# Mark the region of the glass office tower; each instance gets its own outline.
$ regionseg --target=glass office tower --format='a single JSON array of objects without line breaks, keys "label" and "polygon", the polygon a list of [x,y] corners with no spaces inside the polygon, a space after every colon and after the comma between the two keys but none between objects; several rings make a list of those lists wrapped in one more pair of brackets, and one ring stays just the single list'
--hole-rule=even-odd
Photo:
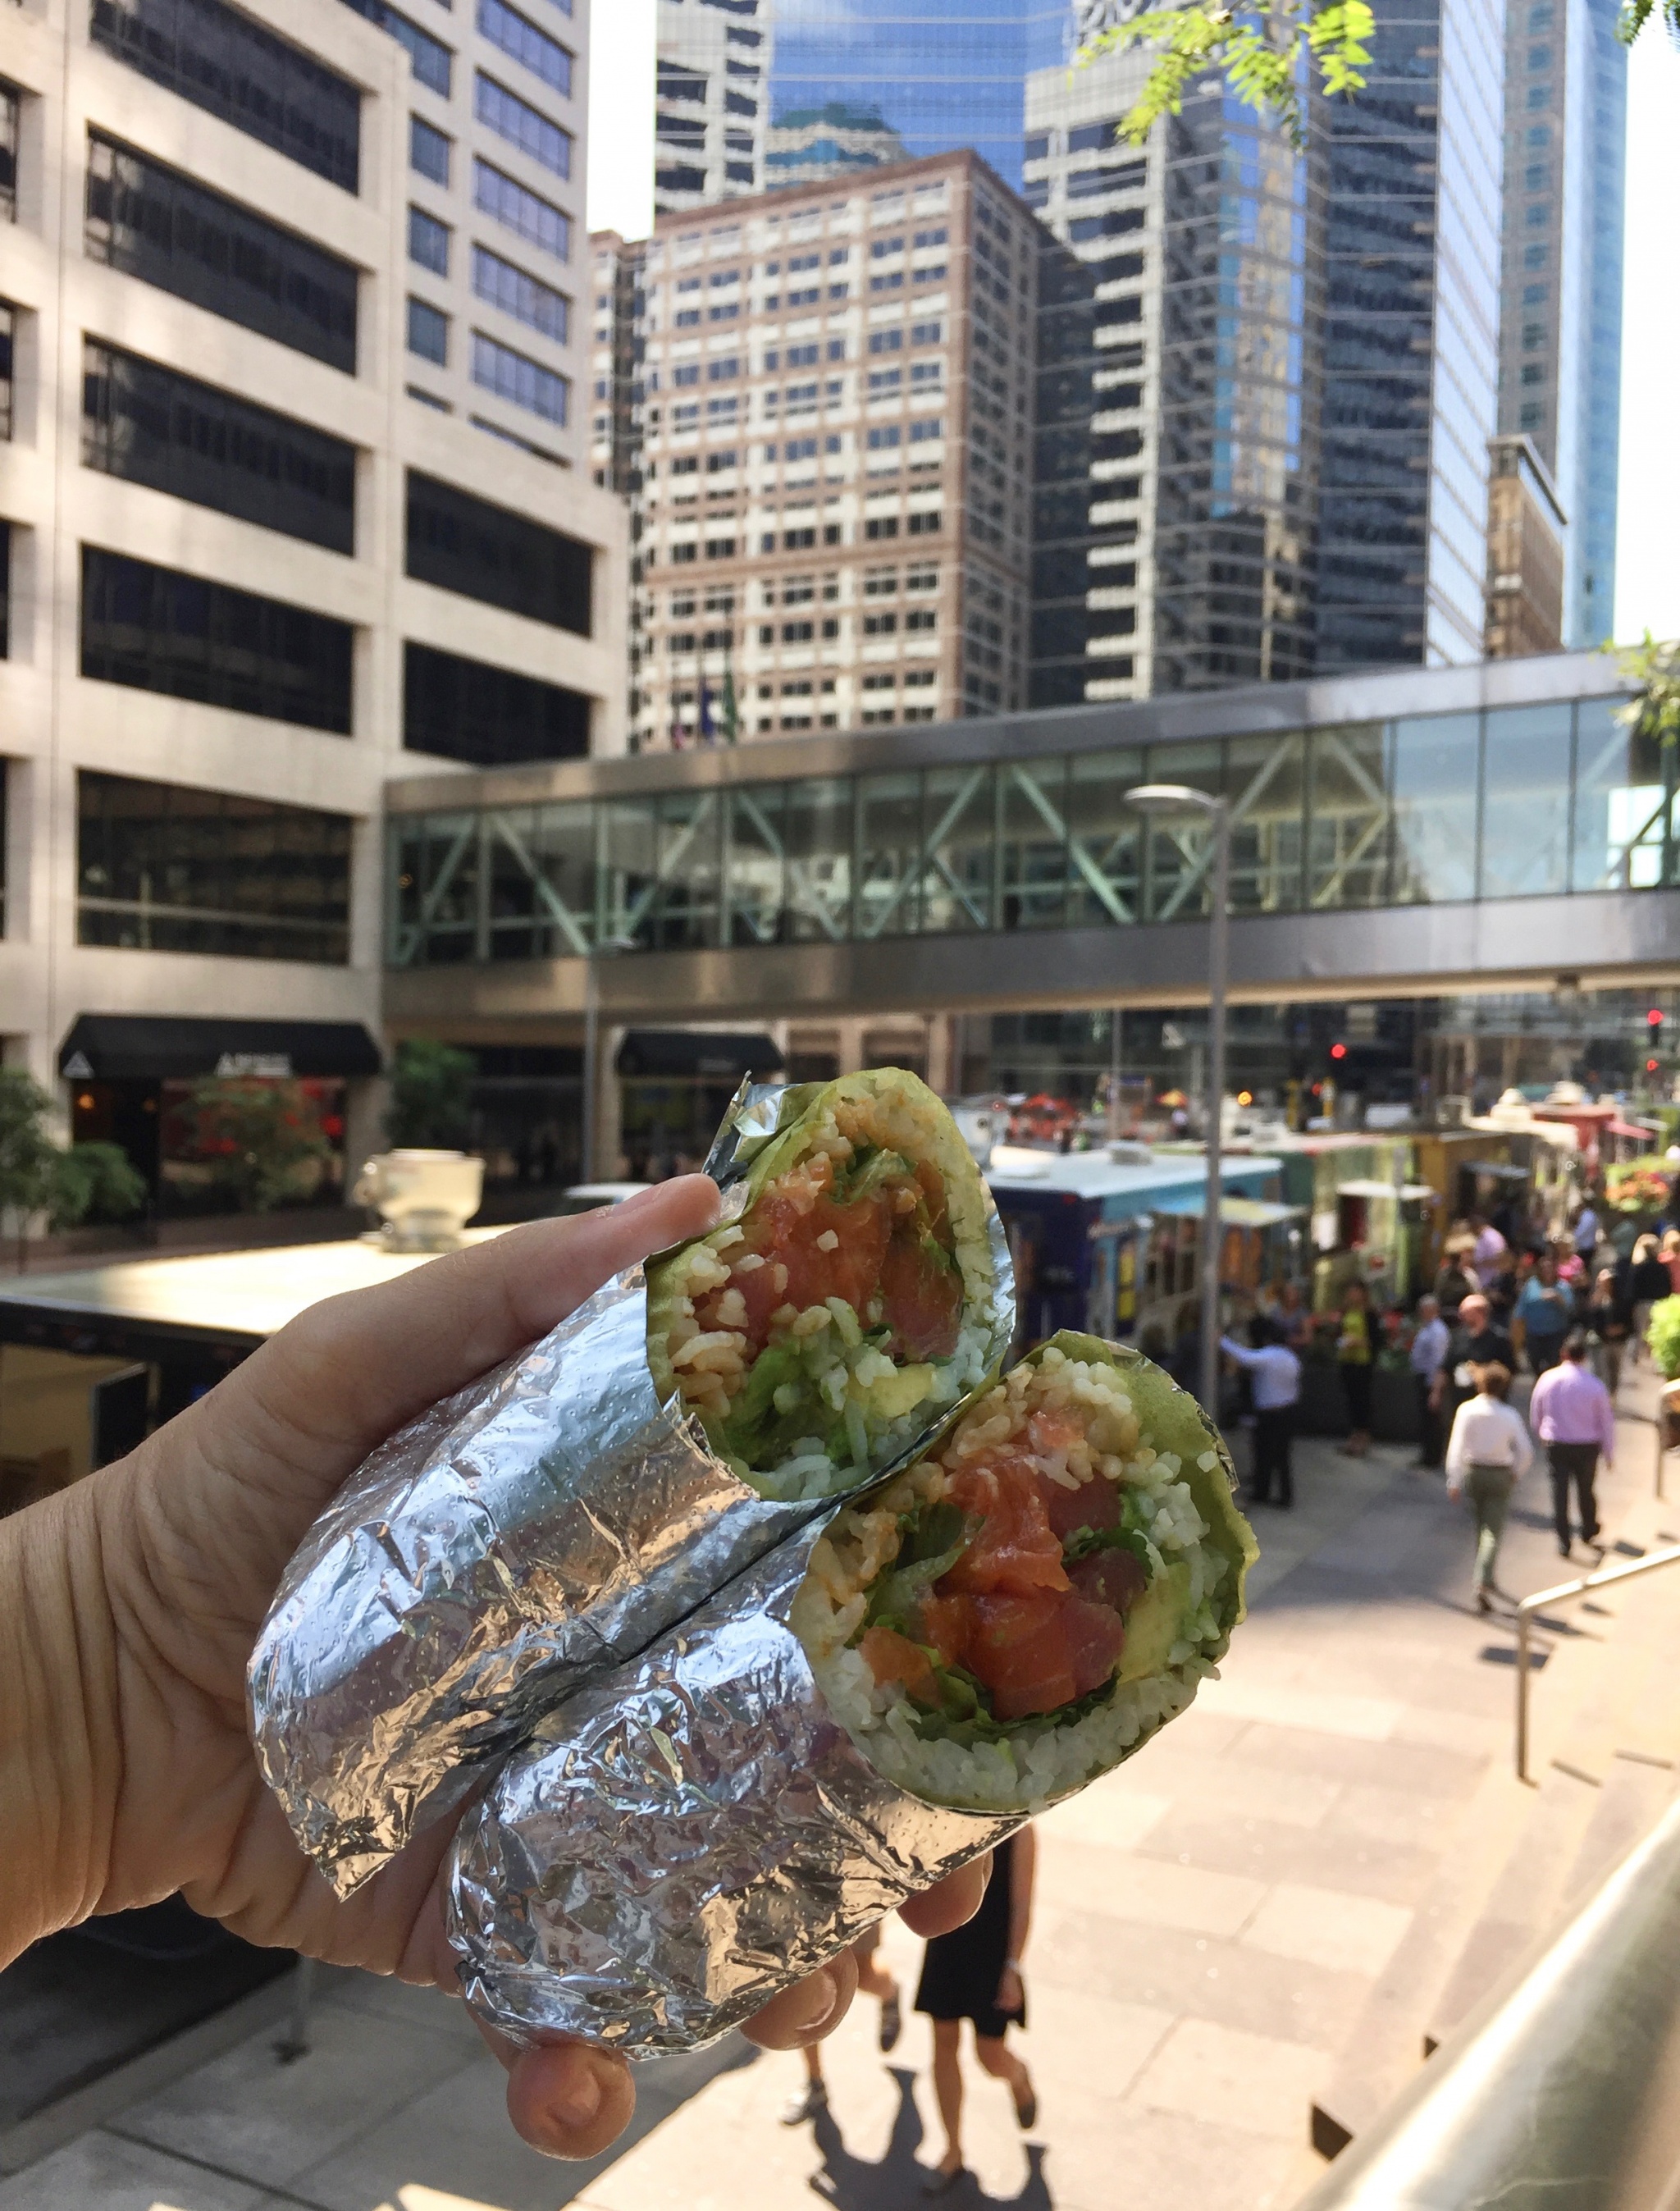
[{"label": "glass office tower", "polygon": [[[1073,15],[1066,0],[918,0],[909,8],[903,0],[783,0],[777,9],[771,105],[771,182],[803,182],[812,173],[798,157],[801,142],[866,143],[872,129],[903,149],[883,158],[918,157],[970,146],[1012,187],[1022,182],[1023,89],[1030,70],[1067,59]],[[777,167],[777,151],[790,157]]]},{"label": "glass office tower", "polygon": [[1313,126],[1325,184],[1326,294],[1317,662],[1321,671],[1391,662],[1436,665],[1475,661],[1483,654],[1490,441],[1496,423],[1505,17],[1499,0],[1379,0],[1368,87],[1355,98],[1316,106]]},{"label": "glass office tower", "polygon": [[1612,632],[1620,391],[1627,51],[1616,36],[1617,0],[1509,0],[1507,39],[1508,109],[1505,149],[1505,233],[1500,399],[1501,432],[1531,436],[1554,476],[1568,521],[1562,639],[1567,646],[1594,647]]}]

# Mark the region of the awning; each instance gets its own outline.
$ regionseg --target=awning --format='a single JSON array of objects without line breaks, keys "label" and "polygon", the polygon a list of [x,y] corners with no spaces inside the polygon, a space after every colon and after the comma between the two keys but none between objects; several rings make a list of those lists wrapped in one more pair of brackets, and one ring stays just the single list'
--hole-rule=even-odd
[{"label": "awning", "polygon": [[[1307,1208],[1226,1193],[1221,1199],[1220,1225],[1260,1230],[1305,1217]],[[1158,1215],[1199,1220],[1205,1215],[1205,1192],[1174,1196],[1153,1203],[1151,1209]]]},{"label": "awning", "polygon": [[1530,1178],[1531,1169],[1503,1162],[1471,1161],[1454,1163],[1459,1172],[1505,1179],[1526,1182]]},{"label": "awning", "polygon": [[614,1062],[617,1073],[626,1077],[717,1080],[737,1083],[748,1075],[762,1079],[782,1072],[785,1062],[770,1036],[754,1033],[721,1033],[684,1030],[631,1030],[625,1033]]},{"label": "awning", "polygon": [[[1360,1178],[1338,1184],[1338,1195],[1364,1199],[1392,1198],[1396,1195],[1393,1184],[1370,1178]],[[1401,1186],[1399,1195],[1407,1202],[1439,1202],[1439,1194],[1429,1185],[1415,1183],[1407,1183]]]},{"label": "awning", "polygon": [[60,1048],[58,1070],[66,1080],[190,1080],[202,1077],[340,1078],[377,1076],[384,1071],[380,1049],[365,1026],[353,1022],[202,1019],[188,1017],[83,1015],[78,1018]]},{"label": "awning", "polygon": [[1660,1131],[1646,1125],[1636,1125],[1617,1119],[1608,1123],[1604,1133],[1617,1138],[1648,1142]]}]

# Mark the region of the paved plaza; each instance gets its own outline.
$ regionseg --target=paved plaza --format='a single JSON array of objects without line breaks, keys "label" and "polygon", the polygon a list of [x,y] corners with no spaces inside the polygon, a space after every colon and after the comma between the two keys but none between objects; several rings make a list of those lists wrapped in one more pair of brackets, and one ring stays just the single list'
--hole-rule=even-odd
[{"label": "paved plaza", "polygon": [[[1023,2137],[1001,2086],[970,2075],[969,2152],[976,2181],[949,2201],[1085,2211],[1260,2211],[1291,2203],[1320,2167],[1308,2146],[1308,2116],[1467,1834],[1511,1793],[1511,1630],[1469,1603],[1469,1518],[1396,1448],[1357,1463],[1314,1442],[1301,1447],[1296,1511],[1261,1511],[1253,1610],[1219,1683],[1124,1771],[1043,1820],[1039,1905],[1027,1960],[1031,2029],[1021,2043],[1039,2087],[1038,2124]],[[807,2211],[813,2194],[849,2211],[895,2211],[920,2201],[921,2169],[937,2155],[926,2022],[912,2016],[891,2058],[874,2047],[875,2007],[863,1999],[827,2049],[831,2115],[815,2126],[784,2129],[777,2116],[801,2076],[796,2056],[756,2056],[740,2044],[644,2071],[638,2128],[613,2155],[589,2167],[557,2166],[523,2149],[505,2125],[500,2074],[456,2008],[442,1997],[346,1974],[326,1978],[309,2055],[279,2063],[272,2026],[0,2186],[5,2211]],[[1555,1552],[1544,1473],[1535,1472],[1517,1497],[1501,1578],[1517,1592],[1547,1586],[1568,1572]],[[1604,1494],[1611,1538],[1631,1512],[1649,1518],[1652,1430],[1629,1420]],[[882,1954],[910,1991],[920,1947],[895,1921]],[[1544,1754],[1549,1676],[1535,1684]],[[1642,1409],[1654,1392],[1641,1377],[1623,1397]]]}]

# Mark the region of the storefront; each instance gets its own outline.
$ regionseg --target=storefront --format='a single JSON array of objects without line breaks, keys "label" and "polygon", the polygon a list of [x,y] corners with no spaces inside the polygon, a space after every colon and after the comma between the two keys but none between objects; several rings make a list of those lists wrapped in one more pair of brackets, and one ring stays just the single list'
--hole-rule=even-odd
[{"label": "storefront", "polygon": [[282,1208],[341,1203],[347,1147],[357,1086],[379,1077],[384,1065],[378,1044],[361,1023],[200,1019],[192,1017],[82,1015],[66,1035],[58,1055],[58,1070],[69,1087],[71,1132],[76,1142],[103,1141],[118,1144],[147,1184],[154,1217],[178,1217],[239,1210],[247,1156],[231,1156],[244,1129],[251,1132],[245,1147],[266,1144],[274,1154],[274,1202]]},{"label": "storefront", "polygon": [[619,1082],[619,1172],[629,1179],[651,1182],[698,1169],[704,1161],[730,1100],[743,1079],[770,1080],[783,1072],[784,1057],[771,1037],[763,1033],[632,1028],[625,1032],[613,1063]]}]

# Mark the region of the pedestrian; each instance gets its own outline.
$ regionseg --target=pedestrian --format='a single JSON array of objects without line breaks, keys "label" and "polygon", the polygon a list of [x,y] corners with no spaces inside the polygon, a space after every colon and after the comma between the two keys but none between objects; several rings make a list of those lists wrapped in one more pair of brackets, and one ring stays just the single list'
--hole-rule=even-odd
[{"label": "pedestrian", "polygon": [[1241,1346],[1229,1337],[1221,1337],[1221,1349],[1250,1376],[1254,1410],[1253,1458],[1248,1493],[1250,1501],[1264,1505],[1275,1501],[1281,1509],[1290,1509],[1293,1502],[1291,1446],[1301,1386],[1301,1360],[1285,1339],[1281,1321],[1258,1317],[1251,1328],[1252,1348]]},{"label": "pedestrian", "polygon": [[1445,1429],[1434,1384],[1448,1345],[1451,1332],[1441,1316],[1438,1299],[1427,1293],[1418,1301],[1417,1330],[1410,1349],[1409,1362],[1417,1407],[1420,1442],[1417,1469],[1437,1472],[1443,1463]]},{"label": "pedestrian", "polygon": [[1663,1233],[1659,1251],[1659,1256],[1670,1277],[1670,1294],[1680,1294],[1680,1229],[1670,1228]]},{"label": "pedestrian", "polygon": [[1516,1300],[1514,1318],[1523,1324],[1523,1353],[1537,1377],[1556,1366],[1574,1318],[1571,1294],[1558,1281],[1556,1263],[1549,1252],[1540,1256]]},{"label": "pedestrian", "polygon": [[1454,1318],[1464,1299],[1478,1293],[1480,1288],[1479,1281],[1473,1270],[1467,1265],[1463,1250],[1454,1246],[1447,1251],[1435,1282],[1434,1292],[1441,1310],[1449,1321]]},{"label": "pedestrian", "polygon": [[1615,1418],[1611,1397],[1603,1381],[1588,1369],[1588,1341],[1584,1330],[1575,1330],[1565,1339],[1561,1362],[1536,1382],[1528,1414],[1534,1433],[1547,1449],[1553,1493],[1555,1525],[1560,1555],[1571,1555],[1570,1492],[1573,1486],[1582,1542],[1601,1553],[1594,1487],[1598,1459],[1614,1457]]},{"label": "pedestrian", "polygon": [[1484,1280],[1486,1273],[1509,1249],[1508,1239],[1484,1216],[1478,1214],[1470,1216],[1469,1226],[1473,1236],[1471,1255],[1472,1263]]},{"label": "pedestrian", "polygon": [[1633,1249],[1629,1282],[1633,1303],[1632,1328],[1635,1362],[1646,1341],[1652,1305],[1673,1293],[1670,1272],[1659,1256],[1658,1238],[1647,1233],[1638,1239]]},{"label": "pedestrian", "polygon": [[1026,2064],[1006,2046],[1007,2028],[1027,2024],[1023,1962],[1030,1923],[1036,1866],[1036,1835],[1030,1822],[995,1850],[987,1892],[979,1912],[964,1926],[928,1941],[915,2007],[934,2020],[934,2085],[946,2144],[941,2159],[922,2180],[922,2194],[934,2197],[948,2192],[965,2172],[961,2136],[964,2087],[960,2064],[960,2028],[964,2018],[972,2023],[976,2057],[983,2072],[1008,2083],[1020,2129],[1029,2130],[1036,2120],[1036,2098]]},{"label": "pedestrian", "polygon": [[1486,1295],[1478,1292],[1463,1300],[1436,1375],[1433,1394],[1448,1433],[1460,1406],[1474,1393],[1473,1367],[1479,1364],[1498,1363],[1514,1372],[1516,1358],[1508,1334],[1494,1324]]},{"label": "pedestrian", "polygon": [[[450,1822],[422,1832],[350,1903],[339,1902],[308,1864],[259,1768],[245,1720],[245,1675],[251,1648],[289,1560],[318,1514],[374,1448],[424,1409],[544,1336],[619,1273],[717,1224],[718,1190],[698,1178],[669,1182],[607,1211],[535,1223],[305,1311],[129,1456],[0,1521],[0,1969],[45,1935],[185,1889],[196,1910],[253,1941],[462,1993],[442,1931]],[[524,2046],[486,2033],[509,2075],[509,2117],[527,2142],[554,2157],[597,2157],[624,2130],[635,2105],[632,2069],[622,2055],[574,2039]],[[745,2029],[759,2046],[791,2049],[837,2026],[852,1993],[851,1962],[843,1954],[776,1998]],[[903,1917],[922,1935],[948,1929],[981,1901],[978,1864],[903,1906]]]},{"label": "pedestrian", "polygon": [[1601,1233],[1599,1218],[1589,1192],[1583,1199],[1573,1225],[1572,1234],[1574,1251],[1584,1269],[1590,1270],[1593,1268]]},{"label": "pedestrian", "polygon": [[1278,1340],[1297,1354],[1302,1353],[1312,1334],[1312,1318],[1301,1284],[1293,1279],[1273,1284],[1272,1298],[1268,1315],[1279,1330]]},{"label": "pedestrian", "polygon": [[1372,1318],[1369,1292],[1363,1281],[1351,1281],[1345,1293],[1337,1348],[1338,1362],[1348,1410],[1350,1433],[1341,1449],[1345,1455],[1363,1457],[1369,1449],[1370,1439],[1374,1348]]},{"label": "pedestrian", "polygon": [[1622,1365],[1631,1326],[1631,1310],[1615,1269],[1600,1269],[1586,1308],[1586,1323],[1593,1352],[1595,1369],[1613,1398],[1619,1388]]},{"label": "pedestrian", "polygon": [[[856,1964],[858,1989],[877,1998],[880,2006],[878,2032],[879,2048],[885,2054],[893,2051],[903,2031],[900,1992],[897,1980],[876,1962],[881,1931],[879,1923],[851,1946],[851,1954]],[[794,2127],[828,2110],[829,2094],[822,2068],[820,2044],[807,2044],[803,2050],[806,2080],[803,2090],[791,2099],[781,2114],[782,2124]]]},{"label": "pedestrian", "polygon": [[1467,1491],[1476,1520],[1478,1538],[1475,1569],[1475,1595],[1478,1609],[1484,1614],[1492,1609],[1496,1556],[1515,1482],[1533,1463],[1532,1444],[1520,1416],[1505,1401],[1512,1379],[1510,1369],[1497,1360],[1473,1367],[1476,1395],[1458,1408],[1446,1454],[1447,1493],[1454,1499]]}]

